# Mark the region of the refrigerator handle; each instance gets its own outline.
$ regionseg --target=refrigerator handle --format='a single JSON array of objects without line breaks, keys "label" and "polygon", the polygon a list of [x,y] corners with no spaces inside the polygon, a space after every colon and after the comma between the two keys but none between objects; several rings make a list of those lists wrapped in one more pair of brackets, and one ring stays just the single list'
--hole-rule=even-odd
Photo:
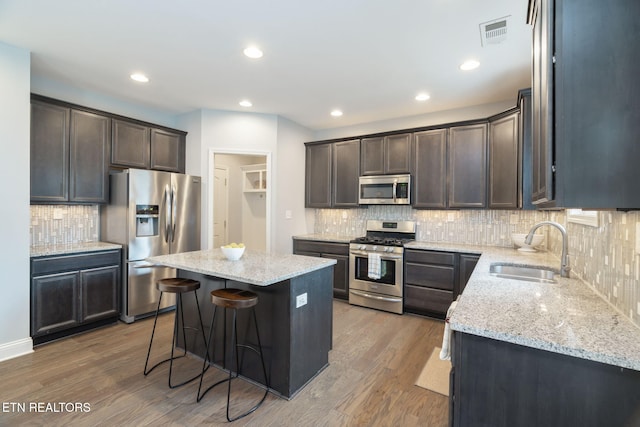
[{"label": "refrigerator handle", "polygon": [[164,221],[165,234],[164,239],[166,243],[169,243],[170,236],[171,230],[171,219],[172,211],[171,213],[172,200],[170,190],[168,184],[165,188],[164,197],[165,210]]},{"label": "refrigerator handle", "polygon": [[175,185],[172,185],[171,194],[172,205],[171,212],[172,210],[171,223],[171,243],[175,242],[176,217],[177,215],[177,198],[176,194],[177,190]]}]

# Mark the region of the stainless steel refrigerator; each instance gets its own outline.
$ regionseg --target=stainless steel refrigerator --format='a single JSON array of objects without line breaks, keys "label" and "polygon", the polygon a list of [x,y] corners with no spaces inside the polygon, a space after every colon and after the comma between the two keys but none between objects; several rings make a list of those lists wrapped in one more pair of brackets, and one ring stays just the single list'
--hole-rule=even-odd
[{"label": "stainless steel refrigerator", "polygon": [[[201,214],[201,177],[167,172],[133,169],[110,173],[110,203],[102,207],[100,213],[101,240],[123,245],[123,285],[120,314],[121,321],[129,323],[154,313],[160,296],[154,285],[159,278],[176,276],[175,269],[155,266],[145,261],[146,257],[175,253],[200,250]],[[175,305],[175,297],[170,294],[163,296],[162,309],[167,310]]]}]

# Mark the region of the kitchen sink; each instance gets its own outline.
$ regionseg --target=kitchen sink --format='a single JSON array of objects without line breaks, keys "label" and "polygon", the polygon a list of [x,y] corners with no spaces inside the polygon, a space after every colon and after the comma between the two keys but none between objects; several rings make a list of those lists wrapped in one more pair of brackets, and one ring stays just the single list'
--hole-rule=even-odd
[{"label": "kitchen sink", "polygon": [[556,283],[554,277],[556,273],[552,269],[541,267],[516,265],[512,264],[491,264],[489,273],[494,276],[504,278],[519,280],[542,283]]}]

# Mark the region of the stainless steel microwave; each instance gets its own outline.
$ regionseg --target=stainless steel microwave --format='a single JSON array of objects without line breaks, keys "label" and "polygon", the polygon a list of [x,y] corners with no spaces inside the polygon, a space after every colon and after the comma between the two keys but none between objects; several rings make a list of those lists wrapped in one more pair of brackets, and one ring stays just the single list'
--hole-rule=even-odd
[{"label": "stainless steel microwave", "polygon": [[359,179],[359,204],[366,205],[376,204],[399,205],[410,205],[410,188],[411,178],[409,174],[402,174],[400,175],[391,175],[361,176]]}]

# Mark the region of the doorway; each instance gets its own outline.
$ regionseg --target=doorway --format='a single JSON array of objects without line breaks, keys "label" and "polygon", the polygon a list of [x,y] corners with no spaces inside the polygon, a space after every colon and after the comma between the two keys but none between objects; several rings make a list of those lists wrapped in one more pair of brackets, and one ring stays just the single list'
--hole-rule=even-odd
[{"label": "doorway", "polygon": [[216,150],[210,152],[210,176],[211,188],[209,212],[209,247],[214,248],[233,243],[243,243],[249,249],[261,251],[270,251],[270,163],[270,153],[250,152],[237,152]]}]

